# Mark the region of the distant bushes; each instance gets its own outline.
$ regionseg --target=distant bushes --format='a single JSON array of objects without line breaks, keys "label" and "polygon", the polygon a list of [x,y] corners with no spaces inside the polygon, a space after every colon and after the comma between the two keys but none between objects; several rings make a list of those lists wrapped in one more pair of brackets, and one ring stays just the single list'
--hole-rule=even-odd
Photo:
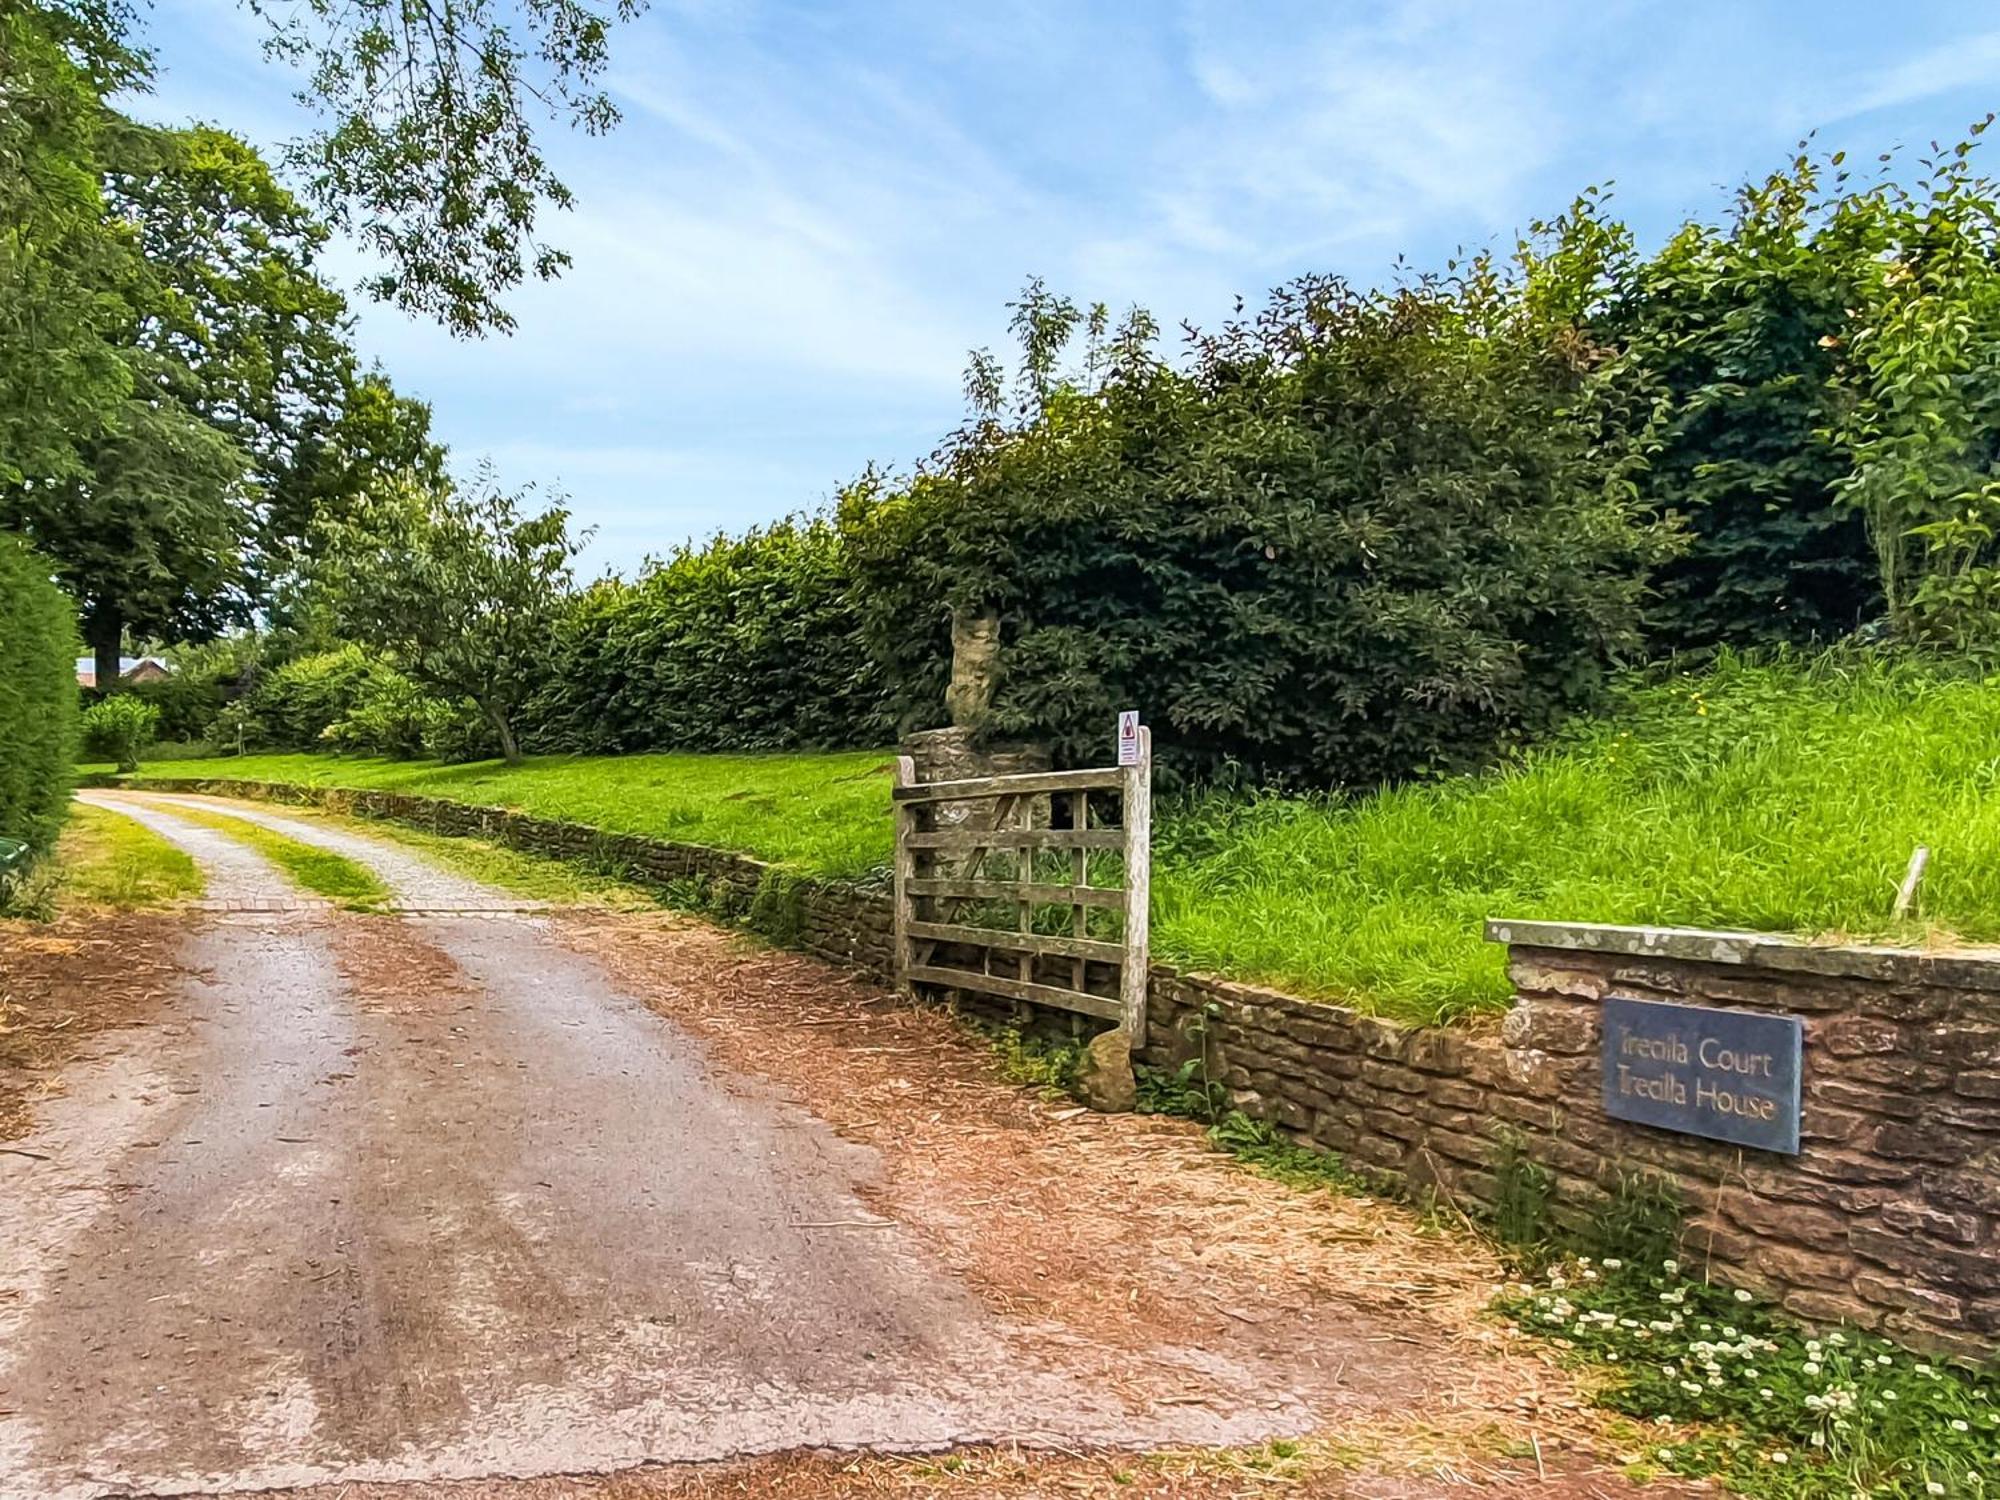
[{"label": "distant bushes", "polygon": [[50,567],[18,537],[0,532],[0,837],[24,841],[38,853],[50,847],[61,825],[70,792],[78,709],[75,661],[80,650],[71,604],[51,580]]},{"label": "distant bushes", "polygon": [[444,702],[425,694],[380,656],[351,645],[299,656],[257,674],[209,726],[205,736],[224,748],[305,750],[336,750],[398,758],[476,759],[497,752],[490,731],[471,704]]},{"label": "distant bushes", "polygon": [[663,748],[730,751],[879,744],[893,736],[887,675],[863,636],[863,604],[852,569],[849,539],[830,520],[787,521],[695,548],[682,548],[629,583],[607,579],[578,596],[552,648],[545,683],[523,715],[526,741],[533,747],[600,752]]},{"label": "distant bushes", "polygon": [[139,769],[140,754],[157,739],[161,718],[160,709],[132,693],[122,692],[104,698],[88,707],[80,718],[85,752],[94,758],[111,761],[121,773]]}]

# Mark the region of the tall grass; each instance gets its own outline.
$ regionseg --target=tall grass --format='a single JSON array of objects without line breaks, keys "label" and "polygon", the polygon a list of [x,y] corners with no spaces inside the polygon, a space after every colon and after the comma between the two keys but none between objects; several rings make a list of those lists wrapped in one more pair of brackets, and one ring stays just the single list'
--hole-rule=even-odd
[{"label": "tall grass", "polygon": [[[1412,1020],[1440,1021],[1506,1003],[1502,954],[1479,939],[1483,919],[1496,916],[1725,927],[1896,939],[2000,937],[2000,684],[1951,667],[1850,656],[1757,665],[1729,658],[1705,673],[1627,689],[1608,713],[1491,774],[1398,789],[1351,801],[1306,798],[1210,799],[1160,819],[1154,928],[1157,955],[1183,965],[1276,983]],[[1917,922],[1893,931],[1889,916],[1896,886],[1917,843],[1934,850]]]},{"label": "tall grass", "polygon": [[202,896],[204,883],[196,861],[161,835],[125,816],[76,803],[58,843],[54,863],[60,879],[55,894],[58,911],[101,910],[140,911],[164,908]]}]

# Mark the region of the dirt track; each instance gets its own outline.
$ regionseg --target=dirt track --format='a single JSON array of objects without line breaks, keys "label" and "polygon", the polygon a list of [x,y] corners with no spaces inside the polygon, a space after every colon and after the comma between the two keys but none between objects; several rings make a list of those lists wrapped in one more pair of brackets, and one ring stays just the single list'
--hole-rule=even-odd
[{"label": "dirt track", "polygon": [[[1231,1444],[1428,1415],[1460,1424],[1487,1391],[1500,1429],[1527,1414],[1550,1438],[1578,1425],[1562,1381],[1537,1363],[1493,1353],[1451,1297],[1492,1271],[1462,1263],[1423,1296],[1358,1287],[1369,1237],[1411,1232],[1379,1208],[1345,1244],[1292,1193],[1233,1171],[1167,1122],[1080,1120],[1002,1085],[947,1023],[799,958],[754,953],[699,923],[507,913],[516,903],[371,839],[259,809],[242,814],[369,861],[409,907],[455,915],[355,916],[319,909],[217,912],[188,920],[178,959],[187,971],[156,1025],[115,1033],[0,1162],[0,1496],[64,1496],[589,1473],[808,1448],[917,1452],[991,1441],[1065,1450]],[[169,799],[101,796],[180,840],[211,869],[211,894],[247,906],[283,892],[282,880],[235,844],[171,816]]]}]

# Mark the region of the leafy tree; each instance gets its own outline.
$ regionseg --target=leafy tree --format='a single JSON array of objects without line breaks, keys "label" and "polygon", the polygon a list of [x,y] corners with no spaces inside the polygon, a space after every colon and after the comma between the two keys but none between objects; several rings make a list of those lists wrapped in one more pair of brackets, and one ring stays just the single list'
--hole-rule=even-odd
[{"label": "leafy tree", "polygon": [[161,715],[158,707],[142,698],[120,693],[93,704],[82,715],[83,740],[88,752],[112,760],[118,771],[128,773],[138,771],[141,753],[157,739]]},{"label": "leafy tree", "polygon": [[426,402],[399,393],[381,370],[362,371],[348,358],[339,372],[339,391],[331,403],[310,408],[295,419],[285,460],[267,476],[263,489],[262,552],[274,570],[303,557],[311,547],[314,524],[322,514],[342,514],[385,476],[410,475],[433,488],[445,484],[447,450],[431,436],[432,411]]},{"label": "leafy tree", "polygon": [[[127,630],[179,640],[202,640],[248,616],[292,558],[313,509],[342,500],[359,480],[329,471],[322,432],[340,432],[350,405],[379,406],[375,393],[357,388],[342,299],[319,279],[314,264],[328,234],[275,180],[251,147],[218,130],[158,131],[112,119],[102,134],[104,219],[130,235],[132,252],[118,288],[121,323],[104,333],[127,372],[128,392],[97,432],[77,435],[63,464],[0,492],[0,516],[27,530],[61,566],[63,579],[83,605],[86,635],[108,684]],[[340,483],[332,494],[312,489],[315,480]]]},{"label": "leafy tree", "polygon": [[1840,241],[1855,273],[1841,385],[1846,402],[1831,428],[1852,469],[1839,483],[1843,496],[1866,521],[1876,548],[1892,624],[1907,639],[1985,652],[2000,650],[2000,186],[1973,169],[1974,145],[1994,118],[1990,116],[1952,149],[1934,148],[1917,183],[1907,187],[1888,180],[1833,205],[1826,239]]},{"label": "leafy tree", "polygon": [[[267,25],[267,53],[305,75],[296,98],[321,121],[288,152],[303,194],[336,227],[350,231],[386,264],[363,284],[370,293],[468,335],[512,329],[501,298],[528,276],[558,276],[569,257],[536,237],[541,209],[570,207],[573,195],[547,164],[536,130],[543,119],[599,134],[615,126],[619,112],[599,86],[614,26],[643,12],[646,0],[613,0],[600,8],[574,0],[337,0],[240,0]],[[5,0],[0,5],[0,82],[8,99],[30,102],[5,129],[32,139],[22,157],[0,148],[0,161],[27,164],[19,179],[39,201],[26,215],[10,212],[0,223],[77,231],[90,174],[73,170],[87,155],[93,101],[148,83],[147,59],[125,0]],[[66,236],[43,233],[30,243],[58,281]],[[87,314],[87,298],[64,302],[70,322]],[[66,336],[88,345],[86,329]]]},{"label": "leafy tree", "polygon": [[351,639],[393,654],[400,669],[414,681],[446,699],[470,699],[490,722],[507,761],[521,759],[514,718],[542,678],[551,640],[571,593],[571,564],[580,544],[567,533],[568,511],[559,505],[524,516],[521,498],[501,491],[483,470],[472,495],[462,496],[406,478],[365,495],[350,517],[331,517],[323,528],[323,552],[313,578],[339,626]]},{"label": "leafy tree", "polygon": [[67,476],[79,470],[76,439],[105,430],[131,387],[132,375],[115,346],[126,313],[119,287],[133,268],[130,232],[104,215],[98,163],[104,93],[144,82],[143,62],[114,40],[119,10],[103,4],[53,8],[8,1],[0,4],[0,259],[0,486],[16,484],[31,475]]},{"label": "leafy tree", "polygon": [[78,694],[75,673],[76,637],[70,603],[51,580],[49,566],[19,538],[0,531],[0,837],[22,840],[39,853],[52,845],[67,807],[75,745]]},{"label": "leafy tree", "polygon": [[[249,605],[242,541],[248,499],[245,456],[228,439],[175,402],[136,394],[125,403],[115,431],[85,446],[85,472],[67,481],[29,485],[0,500],[0,518],[23,528],[55,561],[59,577],[80,603],[85,637],[96,659],[99,683],[118,682],[117,662],[127,628],[175,639],[203,639],[246,617]],[[151,362],[134,357],[142,380]]]},{"label": "leafy tree", "polygon": [[639,15],[645,0],[616,0],[602,8],[565,0],[306,0],[287,6],[244,0],[271,24],[269,50],[308,73],[298,99],[325,121],[290,152],[310,195],[336,225],[353,233],[388,264],[366,287],[407,311],[434,316],[461,335],[510,330],[514,321],[497,299],[527,276],[554,277],[569,263],[568,255],[534,238],[540,206],[568,208],[573,196],[548,166],[535,135],[539,114],[598,135],[618,122],[618,110],[599,87],[613,25]]}]

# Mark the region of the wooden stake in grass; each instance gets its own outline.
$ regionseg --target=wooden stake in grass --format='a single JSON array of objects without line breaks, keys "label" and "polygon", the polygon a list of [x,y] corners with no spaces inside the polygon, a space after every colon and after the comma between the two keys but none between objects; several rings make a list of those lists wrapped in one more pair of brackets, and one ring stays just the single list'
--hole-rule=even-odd
[{"label": "wooden stake in grass", "polygon": [[1929,847],[1918,845],[1913,852],[1905,875],[1899,887],[1892,911],[1893,918],[1898,921],[1904,920],[1909,915],[1928,864],[1930,853]]}]

